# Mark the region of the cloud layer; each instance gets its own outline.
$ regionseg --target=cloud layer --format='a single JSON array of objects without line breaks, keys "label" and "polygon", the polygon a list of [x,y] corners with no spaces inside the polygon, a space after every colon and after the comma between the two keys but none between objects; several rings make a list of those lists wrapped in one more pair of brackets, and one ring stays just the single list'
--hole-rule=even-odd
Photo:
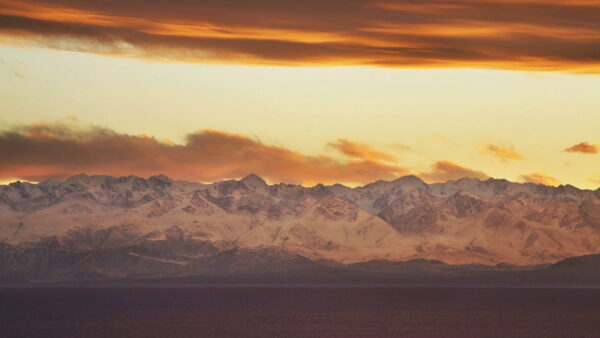
[{"label": "cloud layer", "polygon": [[600,8],[596,0],[558,1],[521,0],[333,0],[329,1],[309,0],[302,1],[246,0],[123,0],[32,0],[26,1],[0,0],[0,43],[33,43],[55,48],[128,56],[199,62],[304,65],[345,64],[399,67],[478,67],[580,71],[597,72],[600,67]]},{"label": "cloud layer", "polygon": [[408,174],[407,170],[393,163],[384,163],[379,159],[388,160],[385,154],[363,146],[357,148],[363,151],[356,153],[349,151],[358,145],[350,141],[338,141],[345,158],[341,160],[326,156],[310,156],[281,147],[265,144],[243,135],[214,130],[203,130],[187,135],[185,144],[176,144],[160,141],[150,136],[121,134],[105,128],[58,124],[37,124],[18,127],[0,132],[0,179],[19,178],[34,181],[50,179],[63,179],[81,172],[93,174],[124,175],[134,174],[144,176],[165,173],[178,179],[201,181],[213,181],[244,176],[250,172],[254,172],[276,182],[301,183],[333,182],[366,183],[381,179],[391,179]]},{"label": "cloud layer", "polygon": [[[275,183],[281,182],[309,185],[320,183],[366,184],[379,180],[392,180],[405,175],[416,175],[429,183],[450,181],[467,177],[483,180],[490,178],[488,174],[448,160],[437,160],[425,172],[401,166],[395,156],[367,145],[346,139],[340,139],[326,144],[326,148],[336,150],[334,155],[309,155],[280,146],[265,144],[259,140],[245,135],[210,129],[204,129],[188,134],[181,145],[168,140],[161,140],[149,135],[132,135],[120,133],[103,127],[85,125],[70,117],[68,123],[41,123],[16,126],[0,131],[0,183],[18,179],[37,182],[50,179],[63,180],[79,173],[124,176],[130,175],[147,176],[165,174],[175,179],[206,182],[243,177],[250,173],[255,173]],[[542,171],[520,176],[521,181],[555,186],[561,184],[559,180]]]}]

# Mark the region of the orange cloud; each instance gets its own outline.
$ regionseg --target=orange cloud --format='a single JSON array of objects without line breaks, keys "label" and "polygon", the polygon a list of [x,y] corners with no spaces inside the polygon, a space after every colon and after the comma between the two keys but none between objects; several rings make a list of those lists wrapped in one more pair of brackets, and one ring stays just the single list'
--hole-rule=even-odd
[{"label": "orange cloud", "polygon": [[523,158],[521,154],[514,149],[514,147],[507,147],[499,145],[498,145],[491,144],[486,147],[486,151],[487,151],[492,153],[503,161],[514,160],[522,160]]},{"label": "orange cloud", "polygon": [[521,175],[521,179],[525,182],[530,183],[541,184],[551,186],[556,186],[560,185],[561,182],[557,179],[545,173],[541,172],[535,172],[537,173],[533,173],[526,175]]},{"label": "orange cloud", "polygon": [[418,175],[427,182],[445,182],[450,180],[454,180],[466,177],[482,179],[486,179],[490,177],[483,172],[474,170],[446,160],[442,160],[433,164],[429,172],[423,172]]},{"label": "orange cloud", "polygon": [[366,145],[357,143],[344,139],[338,139],[337,141],[328,143],[328,146],[333,148],[341,152],[346,156],[359,159],[373,161],[380,161],[394,162],[398,160],[395,157],[391,155],[372,148]]},{"label": "orange cloud", "polygon": [[48,179],[63,179],[78,173],[102,174],[120,176],[133,174],[143,176],[165,173],[177,179],[200,181],[213,181],[244,176],[250,172],[255,172],[275,182],[282,182],[311,184],[319,182],[328,183],[338,182],[355,183],[367,183],[380,179],[392,179],[409,173],[405,168],[380,162],[381,156],[376,151],[361,153],[363,157],[351,154],[344,160],[338,160],[325,156],[310,156],[282,147],[264,144],[247,136],[214,130],[204,130],[187,135],[185,144],[176,144],[159,140],[149,135],[126,135],[105,128],[74,125],[50,124],[33,124],[0,131],[0,181],[16,177],[31,181],[42,181]]},{"label": "orange cloud", "polygon": [[409,0],[329,0],[282,1],[268,0],[243,1],[183,0],[132,0],[116,1],[94,0],[85,1],[69,0],[0,0],[0,43],[41,45],[53,48],[135,57],[197,62],[302,65],[371,65],[389,67],[474,67],[579,71],[597,72],[600,68],[600,28],[597,1],[440,0],[425,0],[417,2]]},{"label": "orange cloud", "polygon": [[572,146],[564,150],[567,152],[575,152],[587,154],[595,154],[599,152],[600,150],[598,146],[587,142],[582,142],[580,143]]}]

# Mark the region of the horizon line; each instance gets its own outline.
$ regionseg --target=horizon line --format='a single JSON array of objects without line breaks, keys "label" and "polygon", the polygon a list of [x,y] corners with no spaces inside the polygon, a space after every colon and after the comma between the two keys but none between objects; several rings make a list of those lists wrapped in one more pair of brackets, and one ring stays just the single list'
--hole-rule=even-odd
[{"label": "horizon line", "polygon": [[391,183],[407,178],[413,177],[418,179],[424,184],[428,186],[436,184],[444,184],[466,180],[475,180],[480,182],[497,181],[504,181],[515,184],[524,185],[540,186],[557,189],[571,187],[581,191],[588,191],[595,192],[600,190],[600,186],[595,189],[591,189],[581,188],[571,184],[561,184],[554,186],[541,183],[525,182],[518,182],[503,178],[489,177],[484,180],[479,178],[466,176],[460,178],[437,182],[427,182],[417,175],[411,174],[400,176],[393,180],[380,179],[361,185],[348,185],[338,182],[331,184],[325,184],[321,182],[311,185],[300,184],[296,183],[276,182],[266,179],[262,176],[253,172],[248,173],[248,174],[234,178],[227,178],[210,182],[208,181],[197,181],[174,179],[164,173],[160,173],[146,177],[135,175],[117,176],[101,174],[92,174],[80,173],[69,177],[63,180],[50,179],[39,182],[25,180],[20,178],[16,178],[11,181],[0,181],[0,186],[8,186],[17,183],[27,183],[35,185],[53,182],[63,184],[72,179],[80,176],[84,176],[89,178],[98,177],[123,178],[138,178],[146,180],[153,178],[163,177],[170,181],[175,182],[196,183],[208,185],[232,181],[240,182],[248,177],[255,176],[264,181],[267,186],[285,185],[300,186],[306,188],[312,188],[321,186],[330,187],[339,185],[353,189],[369,186],[380,182]]}]

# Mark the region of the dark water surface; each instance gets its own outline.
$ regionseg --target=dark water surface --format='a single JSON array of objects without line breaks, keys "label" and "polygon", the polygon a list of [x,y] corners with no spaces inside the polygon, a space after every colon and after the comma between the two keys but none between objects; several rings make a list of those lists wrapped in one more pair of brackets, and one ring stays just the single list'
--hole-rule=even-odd
[{"label": "dark water surface", "polygon": [[32,287],[28,288],[0,288],[0,337],[275,337],[279,338],[304,337],[568,337],[600,337],[600,289],[543,289],[379,287],[163,287],[49,288]]}]

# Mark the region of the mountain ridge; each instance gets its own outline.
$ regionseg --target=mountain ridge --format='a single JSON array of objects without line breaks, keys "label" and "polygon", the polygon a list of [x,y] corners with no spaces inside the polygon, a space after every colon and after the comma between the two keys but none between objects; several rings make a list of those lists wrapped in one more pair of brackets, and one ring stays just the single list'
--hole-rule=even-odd
[{"label": "mountain ridge", "polygon": [[117,177],[80,174],[63,181],[48,181],[37,184],[18,182],[0,186],[0,241],[6,250],[43,250],[49,242],[57,249],[77,254],[124,249],[133,245],[148,247],[162,245],[162,249],[149,253],[134,251],[121,258],[128,260],[142,259],[146,261],[187,264],[200,256],[195,247],[210,246],[213,254],[233,249],[248,250],[275,250],[304,257],[310,261],[325,261],[348,264],[381,260],[408,261],[416,259],[437,260],[453,265],[478,264],[493,266],[498,264],[527,265],[549,264],[571,257],[600,253],[600,190],[584,190],[569,186],[553,187],[495,179],[482,180],[467,178],[440,183],[427,184],[415,176],[405,176],[392,181],[380,181],[354,188],[338,184],[307,187],[290,184],[269,184],[258,175],[251,174],[240,180],[229,180],[208,184],[173,180],[162,174],[146,178],[134,176]]}]

